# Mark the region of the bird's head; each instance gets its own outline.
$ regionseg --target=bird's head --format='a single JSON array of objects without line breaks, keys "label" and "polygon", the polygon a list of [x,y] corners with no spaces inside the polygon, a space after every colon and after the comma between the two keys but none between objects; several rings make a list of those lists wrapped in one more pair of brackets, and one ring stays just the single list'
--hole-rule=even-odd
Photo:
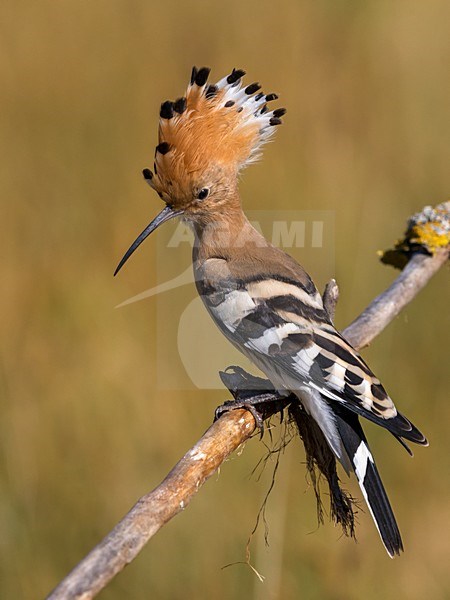
[{"label": "bird's head", "polygon": [[182,216],[185,220],[202,226],[214,220],[214,215],[223,214],[238,201],[237,188],[238,174],[246,166],[259,158],[262,145],[273,135],[276,125],[281,124],[281,116],[286,112],[283,108],[268,110],[268,103],[278,98],[276,94],[264,94],[257,83],[242,87],[243,70],[235,70],[215,84],[207,84],[210,68],[193,68],[186,95],[173,102],[167,100],[160,106],[159,141],[155,152],[154,171],[143,169],[144,178],[167,205],[139,236],[126,253],[116,269],[116,274],[129,257],[148,235],[164,222],[176,216]]}]

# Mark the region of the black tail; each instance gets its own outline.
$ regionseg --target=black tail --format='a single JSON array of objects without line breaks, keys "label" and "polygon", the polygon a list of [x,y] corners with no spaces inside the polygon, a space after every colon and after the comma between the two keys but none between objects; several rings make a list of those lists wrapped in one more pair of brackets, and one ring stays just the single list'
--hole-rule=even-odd
[{"label": "black tail", "polygon": [[336,415],[336,423],[345,449],[350,459],[361,489],[384,545],[391,558],[403,551],[403,546],[400,533],[389,501],[357,415],[342,409]]}]

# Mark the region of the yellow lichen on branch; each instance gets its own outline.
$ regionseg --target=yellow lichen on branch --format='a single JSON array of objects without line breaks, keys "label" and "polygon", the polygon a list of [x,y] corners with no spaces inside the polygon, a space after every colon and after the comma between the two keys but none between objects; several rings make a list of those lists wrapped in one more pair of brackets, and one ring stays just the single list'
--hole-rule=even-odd
[{"label": "yellow lichen on branch", "polygon": [[450,200],[433,207],[427,206],[420,212],[414,215],[408,220],[407,229],[403,238],[397,241],[393,249],[379,252],[381,261],[396,268],[403,269],[411,257],[412,253],[421,251],[433,255],[442,248],[447,248],[450,244]]}]

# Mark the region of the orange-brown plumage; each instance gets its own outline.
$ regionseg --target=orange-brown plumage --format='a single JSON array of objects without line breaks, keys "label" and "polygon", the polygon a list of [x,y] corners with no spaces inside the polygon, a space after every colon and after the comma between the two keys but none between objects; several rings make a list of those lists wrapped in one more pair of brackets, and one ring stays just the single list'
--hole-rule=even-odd
[{"label": "orange-brown plumage", "polygon": [[[195,201],[201,190],[212,188],[212,182],[221,199],[235,195],[237,175],[241,169],[258,158],[260,147],[269,139],[285,110],[267,111],[267,102],[277,98],[275,94],[265,95],[261,93],[255,94],[259,89],[259,85],[254,83],[242,89],[241,82],[244,71],[236,70],[212,86],[207,84],[209,69],[203,68],[198,71],[195,67],[185,96],[174,102],[166,101],[161,106],[159,129],[159,141],[155,155],[155,176],[148,171],[146,177],[151,185],[168,204],[175,207],[190,207],[195,211]],[[207,207],[206,203],[200,209],[203,213]]]}]

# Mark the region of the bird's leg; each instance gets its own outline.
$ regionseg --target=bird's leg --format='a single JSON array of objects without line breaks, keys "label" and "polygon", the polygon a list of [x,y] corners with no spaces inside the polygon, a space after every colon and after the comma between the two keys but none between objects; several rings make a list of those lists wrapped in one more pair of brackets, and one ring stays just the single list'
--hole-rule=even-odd
[{"label": "bird's leg", "polygon": [[[240,399],[238,394],[236,395],[234,400],[230,400],[217,407],[215,411],[215,420],[216,420],[225,413],[234,410],[242,408],[248,410],[254,417],[257,427],[263,432],[263,425],[265,417],[264,412],[266,411],[258,411],[263,403],[270,403],[273,405],[274,401],[279,405],[279,398],[276,394],[270,393],[265,394],[260,394],[249,396],[244,399]],[[273,412],[284,409],[285,404],[278,409]]]},{"label": "bird's leg", "polygon": [[241,408],[248,410],[253,416],[257,426],[260,430],[262,435],[264,429],[263,426],[264,420],[278,412],[282,412],[293,400],[290,396],[282,395],[274,388],[269,380],[253,376],[241,368],[233,366],[228,368],[226,372],[220,372],[220,376],[224,384],[229,390],[233,396],[234,400],[227,401],[218,407],[215,412],[215,421],[224,413]]}]

